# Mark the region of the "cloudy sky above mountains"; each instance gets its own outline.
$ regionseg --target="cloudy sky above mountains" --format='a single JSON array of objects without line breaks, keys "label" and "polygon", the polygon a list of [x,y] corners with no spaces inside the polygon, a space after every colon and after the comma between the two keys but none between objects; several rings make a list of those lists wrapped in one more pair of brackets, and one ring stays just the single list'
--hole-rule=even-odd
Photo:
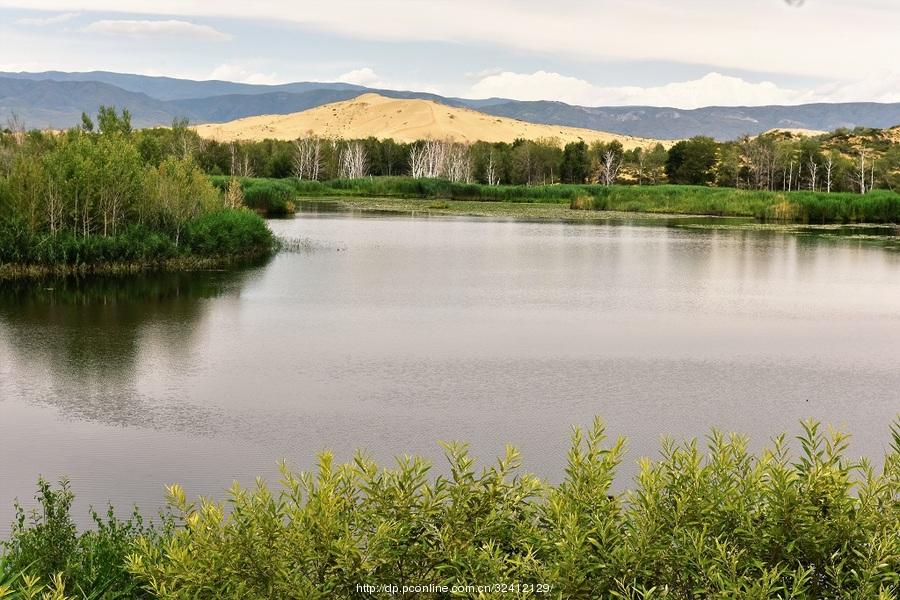
[{"label": "cloudy sky above mountains", "polygon": [[278,0],[232,1],[157,0],[153,3],[124,0],[0,0],[0,71],[97,70],[262,83],[297,81],[343,81],[375,87],[428,91],[452,96],[558,100],[581,105],[649,104],[690,108],[707,105],[793,104],[820,101],[865,101],[900,102],[900,38],[895,31],[900,19],[900,2],[893,0],[807,0],[794,7],[783,0],[555,0],[354,0],[302,1]]}]

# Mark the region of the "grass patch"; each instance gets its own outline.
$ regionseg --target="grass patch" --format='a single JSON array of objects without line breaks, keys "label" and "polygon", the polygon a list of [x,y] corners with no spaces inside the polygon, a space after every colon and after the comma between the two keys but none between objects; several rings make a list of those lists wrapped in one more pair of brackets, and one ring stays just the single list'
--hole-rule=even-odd
[{"label": "grass patch", "polygon": [[0,227],[0,279],[22,279],[55,276],[101,274],[122,274],[163,270],[186,271],[225,266],[268,255],[276,248],[276,241],[264,220],[251,211],[225,209],[209,213],[186,222],[180,240],[168,233],[135,226],[116,236],[96,235],[77,237],[68,233],[48,234],[33,234],[11,222]]},{"label": "grass patch", "polygon": [[[358,180],[333,180],[324,182],[288,179],[280,180],[246,180],[242,183],[249,190],[258,187],[276,198],[290,188],[291,198],[308,197],[361,197],[483,202],[567,204],[572,210],[583,210],[740,217],[754,218],[762,222],[823,224],[836,223],[900,223],[900,194],[879,189],[865,195],[846,193],[754,191],[696,186],[669,185],[651,186],[553,185],[543,186],[495,186],[455,183],[445,180],[398,177],[372,177]],[[222,186],[228,178],[213,178],[216,186]],[[438,202],[426,207],[443,208]],[[284,206],[287,201],[282,199],[277,206]]]}]

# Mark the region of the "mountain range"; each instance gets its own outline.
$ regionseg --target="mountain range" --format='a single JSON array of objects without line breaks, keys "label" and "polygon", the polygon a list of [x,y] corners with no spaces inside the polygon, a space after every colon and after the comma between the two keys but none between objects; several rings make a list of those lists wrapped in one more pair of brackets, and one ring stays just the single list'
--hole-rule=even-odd
[{"label": "mountain range", "polygon": [[79,73],[52,71],[39,73],[0,73],[0,123],[5,123],[14,112],[31,128],[65,128],[78,124],[82,112],[95,113],[101,104],[129,108],[135,126],[169,125],[174,118],[186,118],[193,123],[221,123],[255,115],[293,113],[374,92],[390,98],[431,100],[453,107],[473,109],[491,115],[542,124],[569,126],[654,139],[675,139],[704,135],[723,140],[762,133],[771,129],[794,129],[829,130],[861,126],[883,128],[900,124],[900,104],[860,103],[810,104],[794,106],[724,107],[714,106],[688,110],[665,107],[634,106],[620,107],[584,107],[553,101],[524,101],[496,98],[472,100],[412,91],[384,90],[343,83],[300,82],[277,85],[260,85],[222,81],[200,81],[98,71]]}]

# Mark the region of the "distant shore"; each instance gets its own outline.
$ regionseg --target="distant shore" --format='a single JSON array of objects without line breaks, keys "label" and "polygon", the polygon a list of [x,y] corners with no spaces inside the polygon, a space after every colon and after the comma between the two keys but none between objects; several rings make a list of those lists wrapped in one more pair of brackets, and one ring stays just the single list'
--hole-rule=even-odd
[{"label": "distant shore", "polygon": [[[248,207],[270,215],[289,214],[295,210],[295,203],[304,199],[339,198],[346,202],[353,198],[366,198],[365,206],[372,210],[372,205],[404,210],[425,206],[427,210],[479,215],[513,212],[512,216],[545,215],[549,212],[560,218],[577,221],[616,218],[615,213],[663,215],[680,215],[747,218],[762,223],[821,225],[840,224],[900,224],[900,193],[880,189],[866,194],[801,191],[786,192],[680,185],[639,186],[635,185],[560,184],[537,186],[514,186],[456,183],[439,179],[417,179],[409,177],[371,177],[361,179],[318,181],[286,179],[241,178]],[[496,204],[551,205],[554,209],[537,207],[497,207]],[[223,189],[229,179],[212,177],[214,185]]]}]

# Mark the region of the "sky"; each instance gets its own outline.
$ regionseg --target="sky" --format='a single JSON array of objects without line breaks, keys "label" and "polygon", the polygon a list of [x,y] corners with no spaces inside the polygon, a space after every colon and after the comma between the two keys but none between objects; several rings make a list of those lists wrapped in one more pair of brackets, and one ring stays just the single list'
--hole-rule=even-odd
[{"label": "sky", "polygon": [[752,105],[855,101],[900,102],[900,34],[900,0],[525,0],[160,0],[141,2],[128,0],[0,0],[0,71],[108,71],[269,84],[297,81],[341,81],[381,88],[414,90],[470,98],[504,97],[526,100],[555,100],[588,106],[649,105],[688,108],[711,105]]}]

